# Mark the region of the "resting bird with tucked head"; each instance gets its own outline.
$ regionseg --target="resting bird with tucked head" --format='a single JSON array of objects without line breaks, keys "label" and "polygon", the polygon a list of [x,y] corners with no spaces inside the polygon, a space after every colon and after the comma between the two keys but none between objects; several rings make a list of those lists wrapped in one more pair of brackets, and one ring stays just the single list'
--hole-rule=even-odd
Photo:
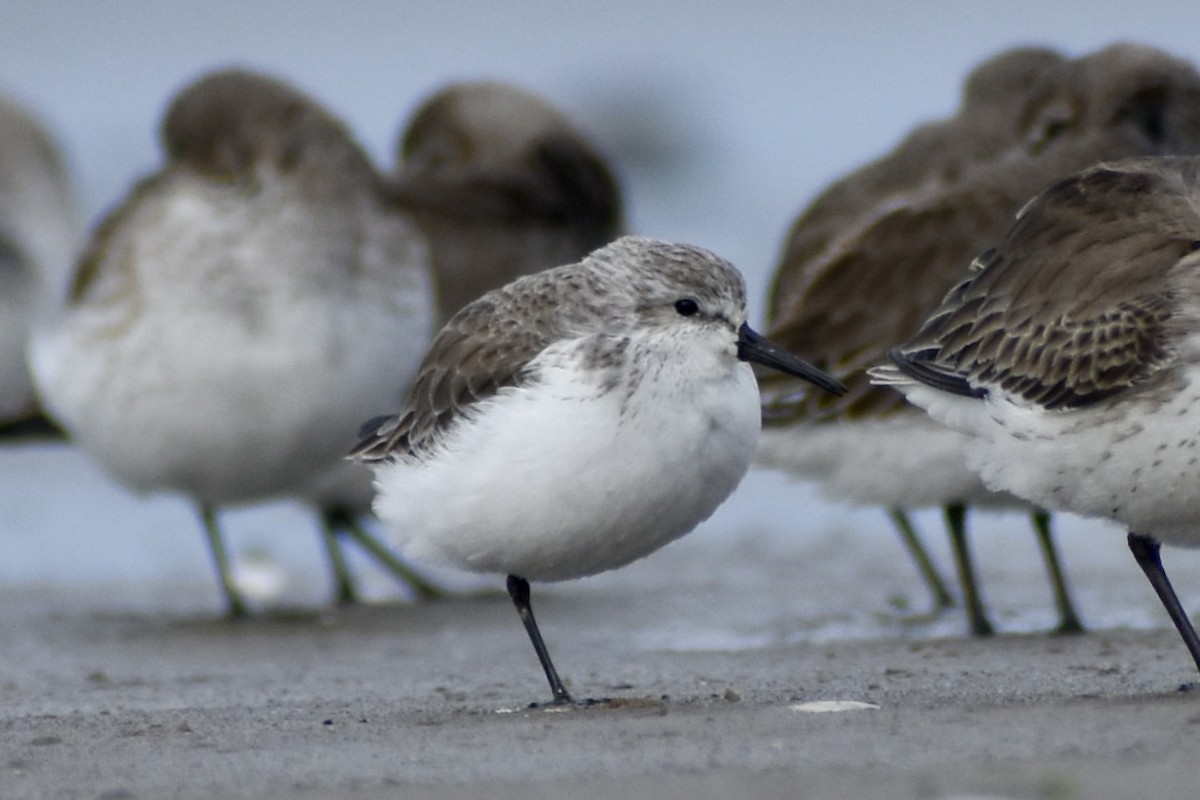
[{"label": "resting bird with tucked head", "polygon": [[727,262],[700,248],[626,236],[575,263],[523,277],[474,301],[453,317],[434,340],[401,412],[369,422],[352,457],[374,464],[379,493],[374,509],[410,554],[473,571],[506,575],[508,588],[545,672],[556,704],[573,702],[550,659],[532,613],[528,580],[561,581],[621,567],[684,535],[709,516],[737,486],[750,464],[760,426],[759,393],[749,360],[783,371],[833,392],[843,387],[805,362],[771,345],[746,326],[745,289],[741,275]]},{"label": "resting bird with tucked head", "polygon": [[1200,157],[1131,159],[1101,164],[1053,185],[1025,207],[998,245],[975,260],[971,274],[950,292],[913,338],[891,352],[894,365],[873,369],[874,381],[896,388],[932,418],[969,436],[968,461],[988,486],[1046,508],[1116,521],[1128,529],[1128,544],[1200,669],[1200,642],[1165,573],[1159,555],[1160,542],[1200,548],[1200,438],[1197,434],[1200,372]]},{"label": "resting bird with tucked head", "polygon": [[[425,242],[412,223],[391,209],[374,168],[344,126],[310,98],[279,80],[237,69],[208,74],[182,90],[169,105],[160,130],[165,165],[141,181],[93,231],[61,309],[36,333],[29,352],[37,383],[49,410],[85,452],[121,483],[138,492],[173,492],[190,498],[199,508],[231,616],[245,615],[247,607],[233,580],[217,521],[217,508],[301,494],[339,465],[362,417],[402,396],[432,333],[433,305]],[[326,543],[336,569],[342,557],[326,514]],[[339,569],[339,597],[346,598],[349,577]],[[370,488],[365,469],[356,480]]]}]

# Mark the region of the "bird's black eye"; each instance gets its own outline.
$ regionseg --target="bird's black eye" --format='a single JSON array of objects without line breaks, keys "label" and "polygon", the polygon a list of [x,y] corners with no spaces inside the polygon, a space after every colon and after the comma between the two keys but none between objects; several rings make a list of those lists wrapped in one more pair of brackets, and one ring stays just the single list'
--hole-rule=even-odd
[{"label": "bird's black eye", "polygon": [[682,316],[689,317],[695,315],[699,310],[697,302],[690,298],[684,298],[676,301],[674,305],[676,311]]}]

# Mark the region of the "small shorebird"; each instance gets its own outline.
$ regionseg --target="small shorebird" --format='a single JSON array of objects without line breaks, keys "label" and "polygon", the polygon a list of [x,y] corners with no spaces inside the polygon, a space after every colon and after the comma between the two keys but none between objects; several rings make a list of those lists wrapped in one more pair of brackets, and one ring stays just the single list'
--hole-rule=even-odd
[{"label": "small shorebird", "polygon": [[629,564],[694,529],[733,491],[749,467],[760,426],[759,392],[747,360],[761,363],[836,392],[841,385],[807,363],[769,344],[746,325],[745,290],[741,275],[727,262],[700,248],[626,236],[581,261],[521,278],[472,302],[453,317],[434,340],[400,414],[370,421],[351,457],[372,463],[376,471],[376,512],[410,554],[478,572],[506,574],[508,590],[540,660],[556,704],[572,703],[543,643],[530,604],[529,580],[559,581],[593,574]]},{"label": "small shorebird", "polygon": [[14,100],[0,96],[0,435],[7,437],[31,432],[44,426],[25,356],[28,337],[37,315],[45,311],[58,297],[69,272],[83,230],[69,171],[58,145],[44,125]]},{"label": "small shorebird", "polygon": [[[992,632],[974,577],[965,535],[966,507],[1028,507],[1011,496],[989,492],[965,464],[963,435],[925,420],[894,393],[869,385],[864,369],[886,359],[889,348],[911,335],[964,273],[971,258],[999,238],[1023,202],[1053,180],[1102,160],[1136,155],[1200,153],[1200,77],[1189,64],[1147,47],[1116,45],[1072,61],[1046,49],[1017,49],[1000,54],[976,68],[966,81],[962,105],[955,117],[920,127],[887,156],[832,185],[804,212],[791,229],[770,293],[768,337],[807,356],[845,382],[850,391],[841,399],[798,391],[794,380],[782,375],[762,376],[765,420],[759,462],[820,480],[828,494],[857,503],[886,506],[907,540],[940,607],[952,600],[914,534],[905,511],[928,506],[944,507],[972,631],[980,635]],[[1035,506],[1032,516],[1054,588],[1061,632],[1080,630],[1049,531],[1049,515]]]},{"label": "small shorebird", "polygon": [[390,190],[397,205],[410,216],[429,241],[441,325],[468,302],[518,277],[577,260],[620,235],[623,227],[619,186],[605,159],[564,114],[542,99],[516,86],[489,81],[453,84],[433,94],[414,112],[397,146],[397,165]]},{"label": "small shorebird", "polygon": [[[309,98],[278,80],[235,69],[209,74],[181,91],[170,104],[160,130],[167,164],[135,186],[127,198],[96,227],[74,274],[64,304],[33,337],[30,362],[47,408],[83,449],[121,483],[139,492],[175,492],[192,498],[198,506],[231,616],[245,615],[247,606],[234,584],[216,518],[216,508],[295,495],[336,467],[363,417],[403,396],[433,331],[433,297],[424,240],[413,224],[390,207],[377,172],[343,125]],[[326,513],[325,540],[343,597],[348,578]]]},{"label": "small shorebird", "polygon": [[988,486],[1042,506],[1116,521],[1128,528],[1128,543],[1200,669],[1200,643],[1168,580],[1159,557],[1159,542],[1200,547],[1200,445],[1196,417],[1200,383],[1200,158],[1135,158],[1099,165],[1053,185],[1025,207],[998,245],[975,260],[970,276],[952,290],[911,340],[891,352],[894,365],[873,369],[874,381],[897,388],[936,420],[970,435],[969,461]]}]

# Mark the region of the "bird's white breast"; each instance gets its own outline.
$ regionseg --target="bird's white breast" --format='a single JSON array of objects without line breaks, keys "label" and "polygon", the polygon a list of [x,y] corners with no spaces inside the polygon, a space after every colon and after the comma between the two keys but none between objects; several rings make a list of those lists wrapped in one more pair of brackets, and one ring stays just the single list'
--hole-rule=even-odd
[{"label": "bird's white breast", "polygon": [[743,478],[752,457],[760,424],[759,395],[751,369],[734,358],[731,342],[716,339],[660,341],[636,339],[622,382],[605,389],[603,375],[585,370],[580,348],[572,341],[552,346],[535,361],[537,380],[527,387],[506,390],[479,405],[470,423],[455,427],[440,450],[422,461],[389,463],[378,467],[376,513],[389,523],[410,554],[427,557],[475,571],[513,574],[533,580],[560,580],[592,574],[628,564],[691,530],[714,511]]}]

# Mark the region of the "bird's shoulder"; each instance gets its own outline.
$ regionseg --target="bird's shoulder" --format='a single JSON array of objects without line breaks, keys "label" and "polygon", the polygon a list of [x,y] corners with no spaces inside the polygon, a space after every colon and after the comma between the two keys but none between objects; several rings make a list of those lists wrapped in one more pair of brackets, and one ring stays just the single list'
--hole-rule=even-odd
[{"label": "bird's shoulder", "polygon": [[452,317],[433,342],[417,374],[403,409],[398,414],[371,420],[360,432],[360,442],[349,456],[362,461],[379,461],[401,456],[418,456],[432,448],[460,418],[471,413],[476,405],[508,387],[523,386],[531,379],[530,364],[539,354],[560,337],[555,311],[556,301],[552,286],[532,275],[474,301]]}]

